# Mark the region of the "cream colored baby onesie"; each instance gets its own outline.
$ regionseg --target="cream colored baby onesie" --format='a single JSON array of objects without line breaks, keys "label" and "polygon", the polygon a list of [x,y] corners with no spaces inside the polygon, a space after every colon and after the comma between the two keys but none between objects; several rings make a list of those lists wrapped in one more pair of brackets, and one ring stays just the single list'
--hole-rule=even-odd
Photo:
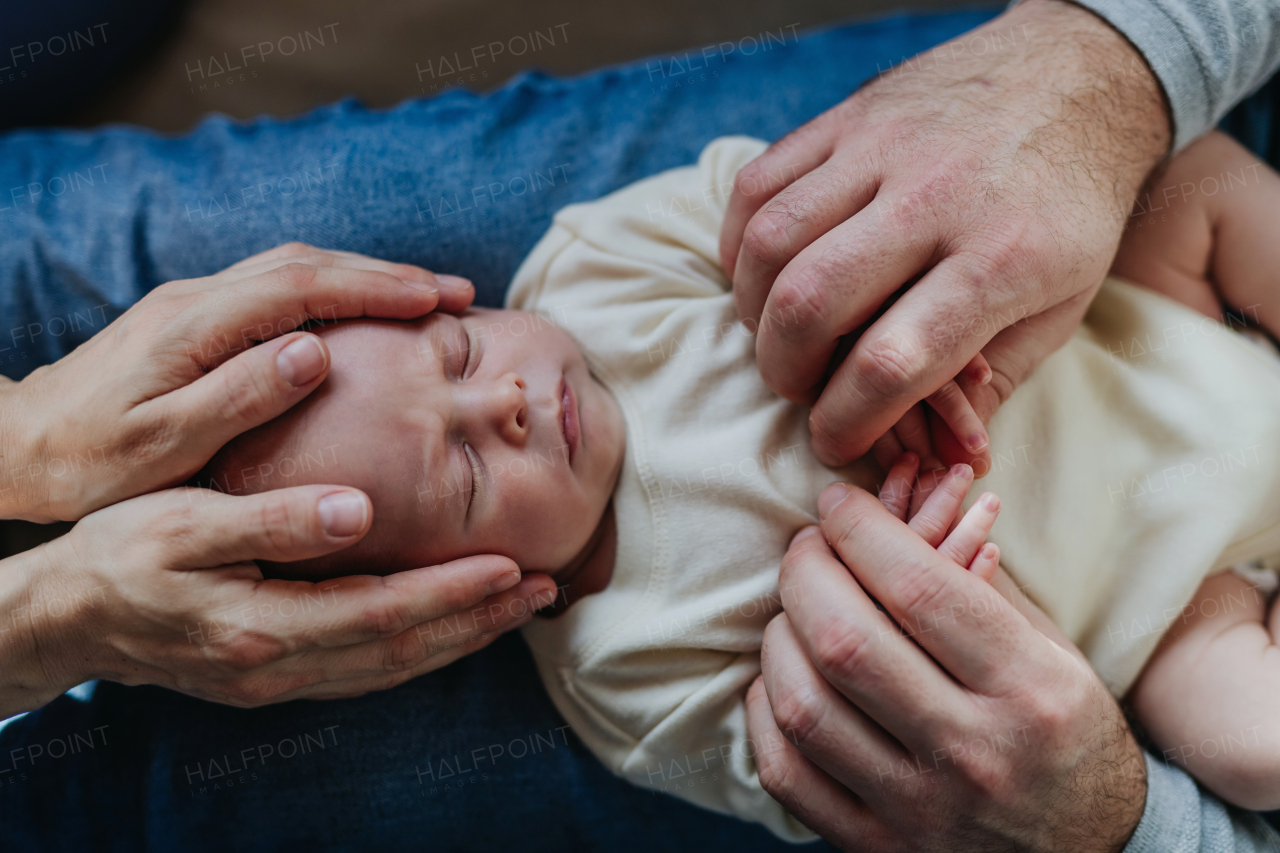
[{"label": "cream colored baby onesie", "polygon": [[[707,808],[764,824],[782,838],[800,841],[814,837],[762,791],[745,727],[744,694],[758,672],[763,627],[780,610],[777,571],[793,532],[815,520],[816,495],[837,476],[874,490],[877,469],[866,459],[838,472],[823,467],[808,450],[807,411],[768,392],[754,364],[754,326],[737,321],[730,285],[718,263],[718,232],[735,173],[766,147],[756,139],[724,138],[709,144],[696,165],[659,174],[594,202],[565,208],[519,270],[508,298],[509,307],[544,313],[577,339],[594,373],[616,397],[626,421],[627,448],[614,503],[618,524],[618,555],[611,584],[554,619],[536,619],[523,629],[552,700],[581,738],[612,771],[639,785],[665,791]],[[1280,549],[1280,368],[1253,344],[1179,305],[1121,282],[1107,282],[1082,329],[1008,400],[991,424],[995,469],[982,485],[1001,494],[1005,508],[993,534],[1013,575],[1082,647],[1117,695],[1132,682],[1162,631],[1210,570]]]}]

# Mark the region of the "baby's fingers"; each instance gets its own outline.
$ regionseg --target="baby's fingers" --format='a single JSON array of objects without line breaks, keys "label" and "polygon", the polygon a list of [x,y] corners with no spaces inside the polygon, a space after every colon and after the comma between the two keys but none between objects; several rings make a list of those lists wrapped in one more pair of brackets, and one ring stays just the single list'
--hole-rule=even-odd
[{"label": "baby's fingers", "polygon": [[998,546],[993,543],[987,543],[980,550],[968,567],[970,571],[985,581],[991,583],[995,576],[999,567],[1000,552]]},{"label": "baby's fingers", "polygon": [[913,487],[919,467],[919,459],[913,452],[902,453],[890,468],[879,493],[881,501],[889,511],[902,521],[906,521]]},{"label": "baby's fingers", "polygon": [[[927,403],[945,422],[964,450],[975,455],[981,454],[988,447],[989,441],[985,428],[968,398],[957,382],[953,380],[948,382],[926,399]],[[967,367],[966,371],[973,370],[971,361],[971,367]]]},{"label": "baby's fingers", "polygon": [[973,481],[973,472],[969,465],[959,464],[951,467],[923,501],[908,523],[912,529],[933,547],[937,548],[944,539],[959,513],[961,504]]},{"label": "baby's fingers", "polygon": [[[967,567],[977,559],[1000,510],[1000,499],[993,493],[988,492],[979,498],[938,548],[939,553],[961,566]],[[996,557],[998,562],[998,551]]]},{"label": "baby's fingers", "polygon": [[992,368],[980,351],[971,360],[962,371],[961,375],[966,377],[977,385],[986,385],[991,381],[993,374]]}]

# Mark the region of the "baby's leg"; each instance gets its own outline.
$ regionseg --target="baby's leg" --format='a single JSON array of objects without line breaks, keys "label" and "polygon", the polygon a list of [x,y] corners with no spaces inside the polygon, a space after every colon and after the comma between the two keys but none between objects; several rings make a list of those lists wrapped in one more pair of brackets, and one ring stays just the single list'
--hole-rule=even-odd
[{"label": "baby's leg", "polygon": [[1280,176],[1225,134],[1215,131],[1188,147],[1147,183],[1129,219],[1112,271],[1119,276],[1162,293],[1205,314],[1238,326],[1244,322],[1259,323],[1280,338],[1280,302],[1275,297],[1280,278]]},{"label": "baby's leg", "polygon": [[1274,606],[1268,629],[1265,598],[1250,583],[1228,571],[1205,579],[1195,598],[1169,630],[1130,694],[1134,710],[1167,760],[1180,764],[1225,800],[1244,808],[1267,811],[1280,808],[1280,649],[1280,619]]}]

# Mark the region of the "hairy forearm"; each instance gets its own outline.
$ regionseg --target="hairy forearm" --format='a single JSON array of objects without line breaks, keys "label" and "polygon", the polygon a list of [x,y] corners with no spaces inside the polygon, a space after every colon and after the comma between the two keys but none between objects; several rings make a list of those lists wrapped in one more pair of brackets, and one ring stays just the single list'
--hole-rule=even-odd
[{"label": "hairy forearm", "polygon": [[1275,0],[1074,0],[1095,11],[1123,33],[1148,57],[1168,96],[1176,129],[1175,150],[1181,149],[1215,125],[1241,99],[1271,76],[1280,64],[1280,3]]},{"label": "hairy forearm", "polygon": [[[993,181],[979,189],[987,194],[1016,192],[1022,183],[1036,185],[1051,174],[1089,200],[1089,213],[1115,223],[1116,236],[1146,176],[1171,148],[1171,123],[1161,87],[1141,54],[1119,32],[1089,10],[1064,0],[1027,0],[985,25],[887,72],[866,88],[864,104],[871,110],[878,101],[910,102],[922,113],[939,115],[940,126],[955,125],[950,144],[977,157],[999,149],[1003,155],[990,165]],[[1101,195],[1105,200],[1100,210],[1096,200]]]},{"label": "hairy forearm", "polygon": [[68,592],[60,595],[50,591],[52,547],[43,546],[0,561],[0,719],[40,707],[82,680],[71,674],[69,669],[53,650],[61,645],[53,641],[62,624],[74,624],[77,617],[91,602],[91,597]]},{"label": "hairy forearm", "polygon": [[1171,148],[1172,130],[1169,109],[1159,83],[1143,56],[1126,38],[1093,12],[1065,0],[1028,0],[1006,13],[1007,25],[1026,32],[1021,53],[1004,59],[1018,80],[1009,84],[1043,103],[1038,116],[1025,124],[1022,151],[1034,159],[1043,158],[1057,169],[1068,169],[1079,186],[1095,186],[1115,201],[1111,209],[1097,212],[1121,223],[1131,210],[1133,198],[1152,168],[1165,157]]}]

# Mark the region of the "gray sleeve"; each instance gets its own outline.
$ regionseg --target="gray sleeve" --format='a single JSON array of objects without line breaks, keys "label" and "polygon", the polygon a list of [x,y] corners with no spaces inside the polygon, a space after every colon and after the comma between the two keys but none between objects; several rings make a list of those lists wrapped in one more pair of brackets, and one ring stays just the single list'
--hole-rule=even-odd
[{"label": "gray sleeve", "polygon": [[1215,125],[1236,104],[1261,85],[1280,67],[1280,0],[1072,0],[1099,15],[1129,39],[1144,56],[1162,85],[1172,107],[1176,152]]},{"label": "gray sleeve", "polygon": [[1256,814],[1233,809],[1203,790],[1182,770],[1164,763],[1147,753],[1148,792],[1143,817],[1123,853],[1258,853],[1262,851],[1280,853],[1280,837]]}]

